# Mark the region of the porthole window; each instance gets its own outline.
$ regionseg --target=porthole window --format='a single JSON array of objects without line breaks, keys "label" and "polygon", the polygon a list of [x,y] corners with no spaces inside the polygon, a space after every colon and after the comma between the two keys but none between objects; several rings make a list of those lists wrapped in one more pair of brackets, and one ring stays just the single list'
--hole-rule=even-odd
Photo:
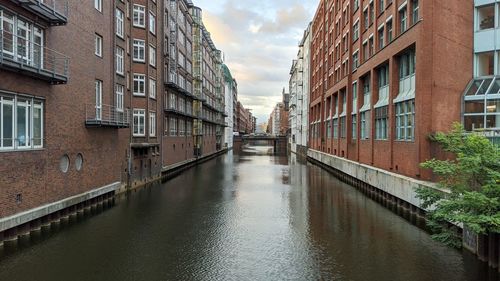
[{"label": "porthole window", "polygon": [[75,166],[77,171],[81,171],[83,166],[83,156],[80,152],[79,154],[77,154],[75,161]]},{"label": "porthole window", "polygon": [[64,155],[60,160],[60,168],[61,172],[66,173],[68,172],[70,163],[70,160],[68,155]]}]

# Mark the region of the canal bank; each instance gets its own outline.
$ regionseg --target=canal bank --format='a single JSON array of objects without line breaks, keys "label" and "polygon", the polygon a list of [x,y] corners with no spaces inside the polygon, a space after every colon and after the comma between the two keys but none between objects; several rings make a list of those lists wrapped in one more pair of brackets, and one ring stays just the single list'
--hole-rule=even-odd
[{"label": "canal bank", "polygon": [[[308,149],[307,154],[308,161],[319,166],[328,171],[344,182],[348,183],[359,190],[367,196],[387,208],[400,215],[412,223],[420,227],[425,228],[425,218],[427,210],[423,208],[421,200],[417,197],[416,190],[423,188],[428,188],[436,190],[440,192],[448,192],[437,187],[435,183],[418,180],[371,166],[352,161],[312,149]],[[500,235],[493,233],[486,235],[478,235],[466,228],[461,230],[463,248],[468,251],[477,256],[479,260],[486,263],[489,267],[500,270],[499,264],[500,254]]]},{"label": "canal bank", "polygon": [[471,281],[492,280],[481,264],[468,256],[434,242],[426,233],[371,200],[351,186],[340,181],[328,172],[314,165],[307,165],[291,157],[267,155],[269,148],[250,147],[237,156],[232,151],[186,170],[170,180],[139,189],[127,196],[117,196],[113,207],[87,220],[73,224],[53,234],[42,232],[41,238],[29,239],[39,241],[22,247],[21,251],[6,247],[0,251],[0,280],[32,280],[35,275],[38,281],[49,280],[252,280],[394,280],[415,281],[438,280]]},{"label": "canal bank", "polygon": [[6,217],[0,219],[0,247],[7,243],[16,243],[18,239],[38,233],[42,227],[49,227],[53,224],[58,224],[62,221],[66,221],[71,217],[88,212],[93,209],[103,205],[107,206],[118,195],[123,194],[129,191],[146,187],[155,184],[160,181],[169,179],[196,165],[203,163],[223,154],[228,152],[227,148],[198,158],[194,158],[174,165],[163,167],[160,178],[132,186],[128,186],[118,182],[114,183],[80,194],[13,215]]}]

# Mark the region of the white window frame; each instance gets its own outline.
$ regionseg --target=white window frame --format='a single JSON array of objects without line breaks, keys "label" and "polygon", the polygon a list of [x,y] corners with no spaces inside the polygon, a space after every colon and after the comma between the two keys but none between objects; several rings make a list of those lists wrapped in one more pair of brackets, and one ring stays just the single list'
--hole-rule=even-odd
[{"label": "white window frame", "polygon": [[156,61],[157,59],[156,54],[156,49],[153,45],[149,45],[149,64],[154,67],[156,67]]},{"label": "white window frame", "polygon": [[149,80],[149,97],[155,99],[156,99],[156,95],[157,89],[156,80],[150,77]]},{"label": "white window frame", "polygon": [[[146,111],[143,109],[134,109],[133,112],[133,136],[136,137],[144,137],[145,135],[145,121]],[[137,119],[137,124],[136,122]]]},{"label": "white window frame", "polygon": [[133,7],[133,25],[134,27],[145,28],[145,13],[146,9],[145,6],[136,4],[134,4]]},{"label": "white window frame", "polygon": [[[134,73],[133,76],[133,95],[136,96],[145,96],[146,82],[146,75],[138,73]],[[137,86],[136,88],[136,84],[137,82]]]},{"label": "white window frame", "polygon": [[149,116],[149,136],[152,137],[156,137],[156,112],[152,111],[150,111]]},{"label": "white window frame", "polygon": [[156,35],[156,17],[150,10],[149,15],[149,32],[153,34],[154,35]]},{"label": "white window frame", "polygon": [[95,55],[101,58],[103,57],[102,53],[103,47],[103,37],[100,35],[96,33],[95,34]]},{"label": "white window frame", "polygon": [[100,12],[102,12],[102,0],[94,0],[94,8]]},{"label": "white window frame", "polygon": [[115,13],[116,25],[116,35],[121,38],[123,39],[124,37],[124,12],[117,8]]},{"label": "white window frame", "polygon": [[95,116],[96,120],[102,120],[102,97],[103,85],[103,81],[99,80],[95,80]]},{"label": "white window frame", "polygon": [[124,110],[124,86],[120,84],[116,84],[116,91],[115,89],[116,95],[116,110],[119,112],[123,112]]},{"label": "white window frame", "polygon": [[145,40],[139,39],[133,39],[133,61],[136,62],[145,62]]},{"label": "white window frame", "polygon": [[125,50],[122,48],[118,46],[116,48],[116,53],[115,57],[116,61],[116,73],[123,76],[124,74],[124,66],[125,62],[124,60],[125,54]]}]

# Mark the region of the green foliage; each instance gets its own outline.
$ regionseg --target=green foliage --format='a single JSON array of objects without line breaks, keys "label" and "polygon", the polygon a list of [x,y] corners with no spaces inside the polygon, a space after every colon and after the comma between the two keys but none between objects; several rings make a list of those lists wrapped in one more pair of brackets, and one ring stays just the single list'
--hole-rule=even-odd
[{"label": "green foliage", "polygon": [[455,159],[440,160],[432,159],[420,165],[425,168],[430,169],[439,177],[438,187],[449,191],[449,193],[423,188],[417,190],[418,197],[422,200],[424,208],[430,208],[428,215],[428,225],[434,234],[432,238],[455,247],[461,247],[461,237],[456,234],[456,225],[465,225],[475,232],[485,234],[489,232],[500,232],[500,148],[492,143],[485,137],[475,134],[466,134],[461,124],[454,124],[453,129],[447,134],[441,133],[431,136],[431,140],[437,142],[445,151],[454,155]]}]

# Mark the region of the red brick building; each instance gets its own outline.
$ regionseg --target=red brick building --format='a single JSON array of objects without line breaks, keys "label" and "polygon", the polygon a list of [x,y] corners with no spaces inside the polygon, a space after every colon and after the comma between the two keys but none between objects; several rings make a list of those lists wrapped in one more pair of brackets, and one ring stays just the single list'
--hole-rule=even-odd
[{"label": "red brick building", "polygon": [[473,1],[456,2],[405,0],[373,0],[329,1],[321,0],[315,15],[312,28],[311,63],[310,130],[310,148],[358,162],[416,178],[429,179],[431,174],[422,170],[418,164],[436,155],[435,149],[428,140],[428,135],[434,132],[448,130],[453,122],[461,120],[461,104],[463,91],[472,77],[473,31]]},{"label": "red brick building", "polygon": [[201,10],[188,0],[144,0],[82,1],[48,0],[42,1],[0,0],[0,240],[15,238],[18,234],[87,207],[128,188],[139,186],[159,178],[175,164],[179,165],[221,151],[224,131],[224,94],[221,69],[222,55],[216,48],[201,20]]}]

